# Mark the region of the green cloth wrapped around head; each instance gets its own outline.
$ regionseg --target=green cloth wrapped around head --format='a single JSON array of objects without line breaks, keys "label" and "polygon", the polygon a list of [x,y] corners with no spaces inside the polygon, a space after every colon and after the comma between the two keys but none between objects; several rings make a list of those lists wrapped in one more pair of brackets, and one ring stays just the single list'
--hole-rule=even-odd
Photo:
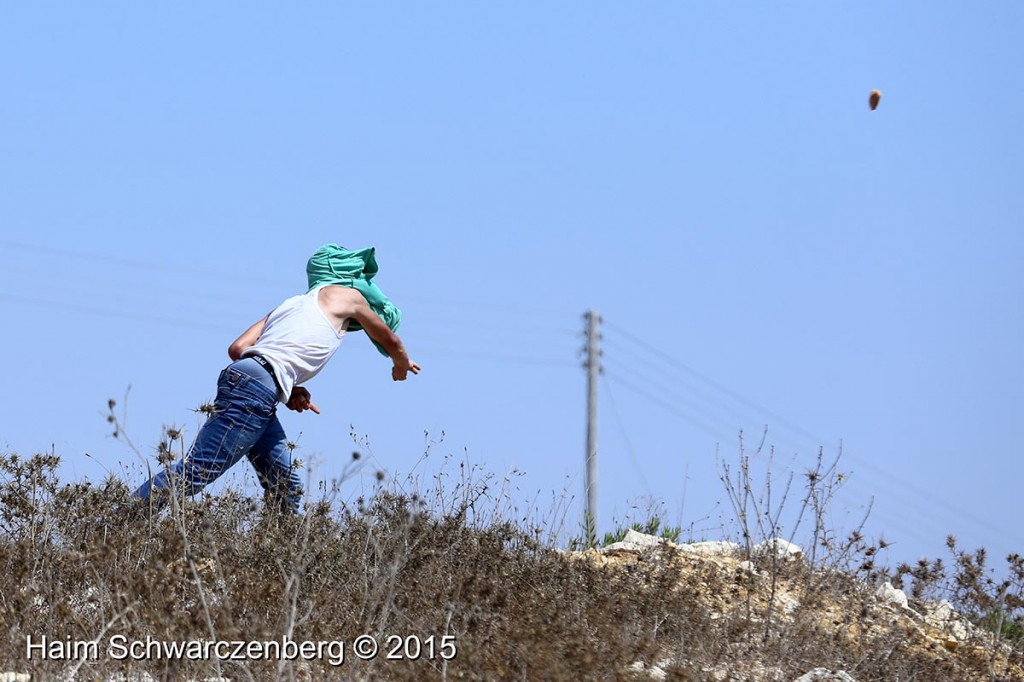
[{"label": "green cloth wrapped around head", "polygon": [[[371,308],[389,327],[392,331],[397,331],[402,317],[401,311],[391,303],[387,297],[372,280],[378,271],[374,247],[352,251],[333,243],[321,247],[308,259],[306,271],[310,290],[318,286],[329,284],[335,284],[356,289],[362,294]],[[347,328],[352,331],[361,331],[363,327],[351,319]],[[387,352],[378,344],[374,342],[379,352],[387,357]]]}]

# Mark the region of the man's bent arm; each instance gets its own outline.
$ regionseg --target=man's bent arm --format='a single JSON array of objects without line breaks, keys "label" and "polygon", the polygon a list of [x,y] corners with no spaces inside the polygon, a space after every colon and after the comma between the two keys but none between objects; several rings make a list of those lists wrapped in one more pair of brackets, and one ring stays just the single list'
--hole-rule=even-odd
[{"label": "man's bent arm", "polygon": [[241,358],[244,351],[253,345],[259,338],[269,317],[269,314],[252,325],[230,345],[228,351],[229,357],[233,360],[237,360]]}]

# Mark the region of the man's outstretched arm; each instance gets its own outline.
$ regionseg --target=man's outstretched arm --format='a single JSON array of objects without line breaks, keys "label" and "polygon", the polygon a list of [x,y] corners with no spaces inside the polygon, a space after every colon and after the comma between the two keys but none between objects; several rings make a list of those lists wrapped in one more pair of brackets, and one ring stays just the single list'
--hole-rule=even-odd
[{"label": "man's outstretched arm", "polygon": [[388,354],[393,361],[392,376],[395,381],[406,381],[408,371],[418,375],[421,367],[410,359],[402,341],[366,303],[362,302],[356,305],[352,315],[371,339],[381,346]]}]

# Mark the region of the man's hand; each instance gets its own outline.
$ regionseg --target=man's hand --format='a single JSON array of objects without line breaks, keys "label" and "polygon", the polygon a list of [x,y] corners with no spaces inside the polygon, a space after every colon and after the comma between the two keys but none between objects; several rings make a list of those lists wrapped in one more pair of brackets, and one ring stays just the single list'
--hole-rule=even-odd
[{"label": "man's hand", "polygon": [[402,381],[406,380],[408,371],[414,374],[418,374],[420,370],[420,366],[416,363],[410,360],[405,363],[396,363],[392,369],[392,377],[394,381]]},{"label": "man's hand", "polygon": [[293,389],[290,397],[286,405],[290,409],[301,413],[307,409],[311,409],[315,414],[320,414],[320,409],[311,401],[309,391],[303,387],[296,386]]}]

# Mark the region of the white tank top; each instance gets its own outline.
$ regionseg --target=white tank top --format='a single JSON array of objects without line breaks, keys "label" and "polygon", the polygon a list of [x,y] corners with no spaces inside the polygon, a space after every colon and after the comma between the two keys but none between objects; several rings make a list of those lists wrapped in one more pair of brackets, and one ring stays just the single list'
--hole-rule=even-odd
[{"label": "white tank top", "polygon": [[320,372],[338,348],[346,332],[348,320],[344,320],[341,331],[334,327],[317,302],[320,286],[306,293],[289,298],[270,313],[263,330],[256,343],[242,353],[243,357],[257,354],[263,356],[271,364],[281,391],[278,399],[286,403],[294,386],[302,385]]}]

